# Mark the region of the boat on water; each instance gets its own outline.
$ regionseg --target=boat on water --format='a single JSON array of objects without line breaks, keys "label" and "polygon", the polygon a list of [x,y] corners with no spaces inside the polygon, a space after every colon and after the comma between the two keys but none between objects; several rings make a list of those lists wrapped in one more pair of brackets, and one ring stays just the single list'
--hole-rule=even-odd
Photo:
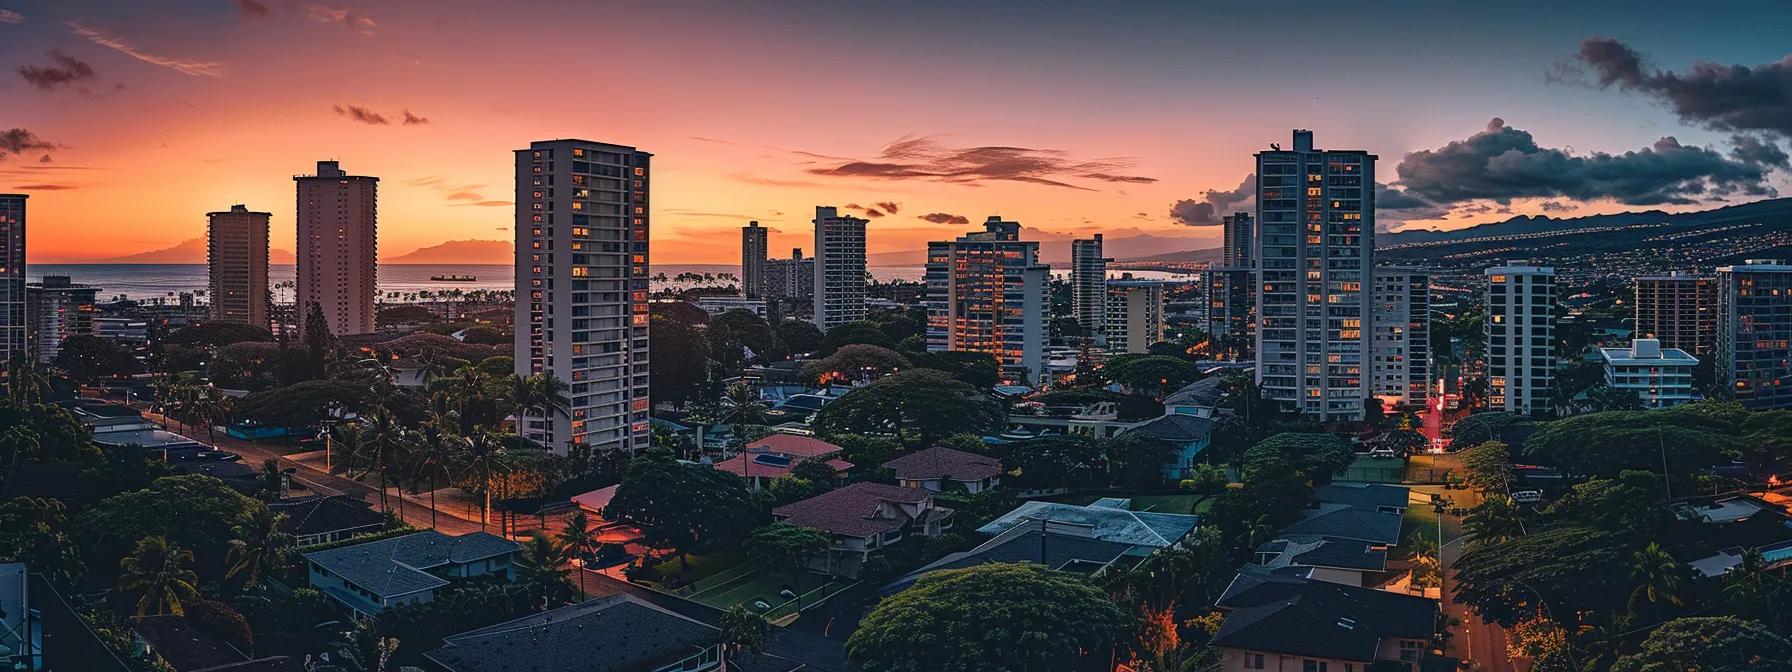
[{"label": "boat on water", "polygon": [[433,281],[444,282],[476,282],[478,277],[471,275],[450,274],[446,275],[434,275],[429,278]]}]

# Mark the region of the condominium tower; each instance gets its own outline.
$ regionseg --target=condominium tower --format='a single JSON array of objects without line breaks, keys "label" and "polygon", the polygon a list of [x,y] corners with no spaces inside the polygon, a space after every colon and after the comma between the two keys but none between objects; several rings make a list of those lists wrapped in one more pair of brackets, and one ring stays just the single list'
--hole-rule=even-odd
[{"label": "condominium tower", "polygon": [[803,249],[794,247],[789,259],[770,259],[766,261],[764,269],[764,292],[765,296],[797,300],[810,299],[814,289],[814,273],[815,259],[803,257]]},{"label": "condominium tower", "polygon": [[1071,244],[1071,290],[1072,314],[1085,334],[1100,343],[1105,337],[1106,303],[1108,295],[1106,273],[1106,264],[1112,260],[1104,257],[1102,234],[1097,233],[1090,239],[1074,239]]},{"label": "condominium tower", "polygon": [[1372,394],[1389,407],[1416,407],[1425,405],[1431,373],[1430,340],[1430,275],[1427,270],[1413,268],[1383,267],[1374,269],[1373,299],[1374,303],[1371,372]]},{"label": "condominium tower", "polygon": [[1715,377],[1736,400],[1753,409],[1792,408],[1792,265],[1780,260],[1748,260],[1742,264],[1719,267],[1717,273],[1719,316],[1717,322]]},{"label": "condominium tower", "polygon": [[996,358],[1004,379],[1017,384],[1037,385],[1043,372],[1043,348],[1045,337],[1045,310],[1049,281],[1049,267],[1037,262],[1038,243],[1019,240],[1020,224],[990,215],[982,232],[970,233],[956,239],[930,243],[926,273],[928,315],[927,342],[929,351],[965,351],[990,353]]},{"label": "condominium tower", "polygon": [[1658,339],[1662,348],[1679,349],[1699,357],[1708,356],[1714,347],[1718,314],[1716,278],[1674,271],[1667,275],[1638,277],[1635,281],[1635,333],[1641,338]]},{"label": "condominium tower", "polygon": [[1371,296],[1365,287],[1373,264],[1375,156],[1363,151],[1316,150],[1311,131],[1295,130],[1290,148],[1276,146],[1257,154],[1257,263],[1261,279],[1258,301],[1257,378],[1266,396],[1316,421],[1354,421],[1363,418],[1363,401],[1371,392],[1365,370],[1370,344],[1365,328],[1371,317]]},{"label": "condominium tower", "polygon": [[565,414],[535,409],[519,421],[519,433],[561,454],[574,445],[634,453],[649,446],[649,220],[650,154],[631,147],[583,140],[562,139],[536,142],[515,152],[516,181],[515,372],[522,376],[549,374],[567,384],[570,403]]},{"label": "condominium tower", "polygon": [[269,287],[268,278],[270,213],[249,211],[246,206],[238,204],[225,211],[208,213],[208,288],[211,306],[211,319],[215,321],[245,323],[265,328],[269,326]]},{"label": "condominium tower", "polygon": [[756,298],[765,295],[765,273],[767,258],[767,229],[759,226],[758,221],[750,221],[748,225],[741,228],[741,247],[742,261],[741,284],[742,294],[747,297]]},{"label": "condominium tower", "polygon": [[337,335],[369,333],[375,331],[375,301],[377,278],[377,177],[348,175],[336,161],[318,161],[316,175],[297,175],[297,313],[300,324],[309,318],[312,305],[320,308],[329,331]]},{"label": "condominium tower", "polygon": [[1253,233],[1254,221],[1249,213],[1239,212],[1222,218],[1223,238],[1223,258],[1222,265],[1226,267],[1254,267],[1254,254]]},{"label": "condominium tower", "polygon": [[834,206],[817,206],[814,221],[814,245],[815,249],[813,322],[824,332],[842,324],[863,319],[866,313],[866,219],[840,214]]},{"label": "condominium tower", "polygon": [[1256,271],[1250,268],[1223,267],[1210,269],[1203,274],[1202,314],[1199,318],[1202,327],[1210,336],[1209,354],[1216,359],[1237,361],[1254,359],[1257,312],[1255,301],[1257,284]]},{"label": "condominium tower", "polygon": [[1150,345],[1164,341],[1166,292],[1162,281],[1133,279],[1127,274],[1124,278],[1106,281],[1107,301],[1107,314],[1105,320],[1106,347],[1109,352],[1117,354],[1125,353],[1138,354],[1147,352]]},{"label": "condominium tower", "polygon": [[1556,296],[1554,267],[1514,264],[1486,269],[1485,355],[1489,386],[1489,405],[1491,409],[1522,415],[1547,412],[1550,404],[1549,389],[1555,362],[1554,312]]},{"label": "condominium tower", "polygon": [[57,358],[64,340],[76,335],[94,335],[95,302],[99,288],[93,286],[74,284],[68,276],[46,276],[39,282],[26,284],[28,339],[28,347],[40,362],[50,362]]},{"label": "condominium tower", "polygon": [[13,354],[27,352],[26,267],[26,201],[29,196],[22,194],[0,194],[0,359],[9,362]]}]

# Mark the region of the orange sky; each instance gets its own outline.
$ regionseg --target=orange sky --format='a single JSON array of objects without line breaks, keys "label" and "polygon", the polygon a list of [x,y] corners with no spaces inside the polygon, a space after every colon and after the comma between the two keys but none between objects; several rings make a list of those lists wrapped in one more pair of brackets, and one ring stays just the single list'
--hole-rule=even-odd
[{"label": "orange sky", "polygon": [[[0,190],[31,193],[30,258],[37,263],[98,260],[163,247],[204,235],[204,213],[239,203],[274,213],[274,246],[292,248],[293,174],[311,172],[317,159],[338,158],[347,171],[381,177],[380,236],[383,257],[450,239],[511,239],[511,151],[539,138],[572,137],[634,145],[655,154],[653,257],[658,263],[725,263],[739,260],[736,229],[752,217],[770,228],[773,254],[809,245],[808,219],[815,204],[898,204],[870,227],[872,251],[913,250],[971,228],[922,220],[934,212],[979,221],[994,213],[1051,234],[1144,233],[1193,239],[1184,249],[1217,245],[1216,228],[1179,225],[1168,216],[1172,204],[1211,189],[1233,190],[1252,168],[1251,154],[1300,126],[1315,128],[1321,145],[1380,153],[1385,182],[1405,151],[1438,146],[1478,131],[1496,114],[1558,145],[1614,152],[1645,145],[1664,133],[1662,115],[1635,111],[1636,103],[1544,84],[1542,66],[1573,49],[1572,37],[1525,62],[1526,70],[1440,57],[1391,79],[1381,62],[1411,58],[1398,35],[1363,68],[1319,72],[1259,53],[1245,56],[1225,25],[1201,24],[1207,35],[1121,37],[1103,23],[1045,10],[1023,18],[980,4],[952,17],[943,4],[898,14],[895,8],[811,4],[805,12],[760,11],[732,3],[528,3],[527,11],[471,2],[217,1],[171,9],[124,1],[67,2],[0,0],[1,129],[22,128],[47,145],[0,158]],[[974,176],[840,174],[852,160],[873,160],[901,138],[924,138],[935,157],[971,147],[1019,147],[1025,167],[982,163]],[[1538,212],[1542,198],[1495,206],[1468,204],[1437,223],[1449,226]],[[11,75],[16,67],[52,67],[60,54],[92,70],[46,88]],[[1610,202],[1571,205],[1555,216],[1624,209]],[[379,114],[386,124],[359,122],[344,113],[351,105]],[[1448,87],[1449,110],[1420,104]],[[1473,87],[1461,83],[1473,68],[1488,68]]]}]

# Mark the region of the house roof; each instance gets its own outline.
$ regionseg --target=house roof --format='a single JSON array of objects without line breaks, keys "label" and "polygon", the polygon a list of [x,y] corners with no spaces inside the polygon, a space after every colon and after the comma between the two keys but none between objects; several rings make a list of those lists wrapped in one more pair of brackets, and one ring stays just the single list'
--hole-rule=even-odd
[{"label": "house roof", "polygon": [[1350,539],[1391,545],[1398,543],[1401,531],[1402,515],[1357,508],[1343,504],[1322,502],[1315,508],[1306,509],[1301,520],[1283,528],[1277,533],[1284,536],[1297,535]]},{"label": "house roof", "polygon": [[1380,571],[1386,568],[1387,552],[1366,541],[1302,535],[1284,535],[1260,545],[1255,551],[1262,554],[1276,554],[1264,565],[1272,568],[1284,566],[1308,566],[1373,571]]},{"label": "house roof", "polygon": [[1210,642],[1213,646],[1280,654],[1370,662],[1375,661],[1381,640],[1388,638],[1431,640],[1439,604],[1433,599],[1282,574],[1266,573],[1248,577],[1242,573],[1234,582],[1247,581],[1246,587],[1229,586],[1217,606],[1228,611],[1225,620]]},{"label": "house roof", "polygon": [[194,628],[186,617],[168,614],[147,616],[137,620],[132,627],[150,646],[161,657],[178,672],[188,672],[246,661],[248,657],[221,641]]},{"label": "house roof", "polygon": [[886,462],[883,466],[891,469],[898,480],[934,480],[939,479],[966,482],[974,482],[1000,475],[1004,471],[999,461],[994,458],[941,446],[937,446],[907,454]]},{"label": "house roof", "polygon": [[1314,498],[1320,502],[1341,504],[1372,511],[1385,507],[1403,509],[1409,506],[1409,489],[1405,487],[1374,483],[1332,483],[1315,489]]},{"label": "house roof", "polygon": [[859,482],[811,498],[775,508],[772,512],[793,524],[849,536],[866,537],[898,529],[907,521],[902,518],[879,514],[882,503],[918,503],[931,499],[931,494],[922,489],[867,482]]},{"label": "house roof", "polygon": [[1199,517],[1194,515],[1131,511],[1105,502],[1083,506],[1041,501],[1027,501],[1017,508],[978,529],[980,533],[999,535],[1015,527],[1034,521],[1042,520],[1086,527],[1091,538],[1143,547],[1159,548],[1172,545],[1186,536],[1198,525]]},{"label": "house roof", "polygon": [[761,451],[787,455],[800,458],[822,458],[835,456],[845,451],[842,447],[811,437],[792,434],[774,433],[746,445],[748,451]]},{"label": "house roof", "polygon": [[306,559],[383,598],[387,598],[440,587],[449,583],[423,570],[454,563],[465,563],[519,551],[520,544],[486,532],[475,532],[455,537],[431,530],[408,535],[304,554]]},{"label": "house roof", "polygon": [[968,551],[949,554],[884,586],[880,592],[887,594],[905,589],[926,575],[937,571],[962,568],[991,563],[1033,562],[1055,569],[1087,563],[1104,567],[1130,552],[1134,545],[1099,539],[1049,528],[1042,531],[1039,525],[1016,526]]},{"label": "house roof", "polygon": [[1172,393],[1164,399],[1164,406],[1191,406],[1216,407],[1225,395],[1224,382],[1220,376],[1210,376],[1189,384]]},{"label": "house roof", "polygon": [[1127,429],[1124,433],[1141,432],[1163,440],[1183,443],[1207,440],[1210,436],[1214,422],[1210,419],[1187,414],[1170,413]]},{"label": "house roof", "polygon": [[287,517],[282,526],[282,530],[294,536],[307,536],[361,529],[383,525],[385,521],[384,515],[372,510],[369,503],[344,496],[325,496],[299,499],[273,503],[268,508],[277,513],[284,513]]},{"label": "house roof", "polygon": [[[555,672],[598,672],[654,669],[695,654],[719,642],[722,634],[716,628],[652,604],[626,593],[619,593],[445,638],[442,647],[424,655],[450,672],[505,672],[525,670],[551,670]],[[754,669],[793,670],[796,664],[773,658],[774,664]]]},{"label": "house roof", "polygon": [[188,671],[189,672],[306,672],[306,668],[300,660],[287,656],[271,656],[262,658]]}]

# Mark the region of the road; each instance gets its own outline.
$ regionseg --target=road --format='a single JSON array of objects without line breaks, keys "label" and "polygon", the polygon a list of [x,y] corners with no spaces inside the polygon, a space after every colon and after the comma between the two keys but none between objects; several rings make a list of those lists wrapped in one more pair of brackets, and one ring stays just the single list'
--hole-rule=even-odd
[{"label": "road", "polygon": [[[843,643],[792,628],[770,626],[767,631],[765,646],[766,653],[805,663],[807,668],[821,672],[833,672],[849,669],[845,660]],[[627,593],[642,600],[700,622],[719,627],[722,612],[718,609],[676,596],[656,591],[621,580],[595,570],[584,570],[585,577],[584,590],[588,597],[599,597],[619,593]]]},{"label": "road", "polygon": [[[1446,512],[1439,517],[1442,536],[1439,558],[1441,570],[1446,578],[1442,603],[1443,611],[1461,623],[1445,654],[1455,657],[1476,662],[1479,670],[1486,672],[1525,672],[1529,666],[1525,661],[1513,661],[1506,652],[1507,631],[1496,624],[1486,623],[1466,607],[1451,600],[1449,592],[1455,587],[1454,568],[1463,551],[1462,518]],[[1451,499],[1451,506],[1467,509],[1479,504],[1479,495],[1471,490],[1453,489],[1448,491],[1439,486],[1415,486],[1411,488],[1415,500],[1412,505],[1425,507],[1416,500],[1428,500],[1432,494],[1440,494]]]}]

